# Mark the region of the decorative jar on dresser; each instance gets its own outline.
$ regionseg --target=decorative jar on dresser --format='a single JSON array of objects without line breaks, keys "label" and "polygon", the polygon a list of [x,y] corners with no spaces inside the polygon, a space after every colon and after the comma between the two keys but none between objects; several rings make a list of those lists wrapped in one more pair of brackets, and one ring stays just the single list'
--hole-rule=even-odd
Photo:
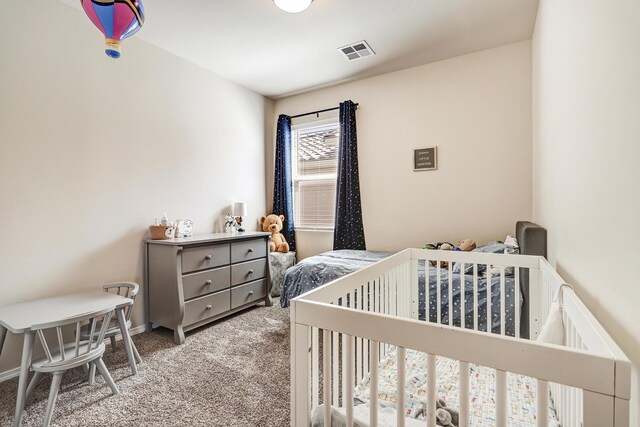
[{"label": "decorative jar on dresser", "polygon": [[234,235],[219,233],[198,235],[188,238],[178,238],[166,240],[145,240],[148,322],[174,330],[174,343],[184,344],[185,332],[262,302],[268,306],[272,305],[270,294],[271,285],[268,261],[270,232],[245,232]]}]

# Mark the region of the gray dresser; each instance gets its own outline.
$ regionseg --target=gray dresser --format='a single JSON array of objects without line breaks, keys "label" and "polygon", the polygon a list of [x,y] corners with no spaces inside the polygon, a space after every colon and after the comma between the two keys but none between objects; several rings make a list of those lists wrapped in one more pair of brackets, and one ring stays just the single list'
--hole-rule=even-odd
[{"label": "gray dresser", "polygon": [[199,235],[187,238],[145,241],[146,256],[147,308],[150,323],[174,330],[174,343],[184,344],[185,332],[262,302],[268,306],[272,305],[270,294],[271,285],[268,261],[270,232],[245,232],[234,235],[219,233]]}]

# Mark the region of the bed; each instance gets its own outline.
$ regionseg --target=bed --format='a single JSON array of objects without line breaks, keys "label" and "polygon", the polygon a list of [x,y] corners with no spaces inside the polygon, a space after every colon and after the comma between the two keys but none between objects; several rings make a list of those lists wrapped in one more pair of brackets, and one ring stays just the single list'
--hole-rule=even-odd
[{"label": "bed", "polygon": [[[501,269],[485,265],[477,265],[477,271],[473,272],[473,264],[439,263],[434,265],[421,261],[418,266],[419,271],[418,316],[419,320],[425,320],[427,311],[427,299],[430,309],[429,321],[473,328],[475,323],[477,328],[484,331],[488,330],[487,317],[487,309],[491,310],[491,330],[497,333],[503,328],[500,315],[502,296],[502,282],[504,282],[505,304],[504,328],[507,335],[516,336],[516,310],[524,320],[519,327],[523,336],[527,336],[528,330],[527,320],[528,310],[525,303],[528,293],[528,283],[525,270],[521,275],[512,268]],[[288,307],[291,299],[389,257],[393,253],[353,250],[340,250],[327,252],[307,258],[285,272],[280,303],[283,308]],[[487,242],[473,252],[500,253],[516,253],[546,256],[546,229],[527,221],[518,221],[515,228],[516,246],[508,245],[500,241]],[[473,299],[475,295],[478,299],[478,311],[474,311]],[[491,303],[487,304],[487,285],[489,284]],[[464,304],[461,300],[461,283],[464,283]],[[429,285],[428,295],[426,291],[427,276]],[[465,307],[465,316],[462,320],[462,308]],[[516,281],[520,290],[516,292]]]},{"label": "bed", "polygon": [[[540,343],[536,339],[548,314],[554,294],[564,281],[543,256],[546,232],[535,224],[518,223],[519,242],[528,254],[522,255],[407,249],[291,300],[292,356],[292,426],[312,425],[357,426],[395,425],[436,425],[436,402],[440,397],[459,412],[459,425],[585,426],[629,426],[630,362],[572,290],[564,288],[563,329],[563,346]],[[491,283],[491,298],[482,298],[481,265],[487,270],[485,285]],[[492,312],[492,326],[488,332],[482,314]],[[460,283],[465,283],[465,298],[460,298]],[[464,274],[456,276],[455,263]],[[441,303],[432,303],[433,292]],[[453,307],[450,320],[447,307]]]},{"label": "bed", "polygon": [[311,290],[351,273],[366,267],[391,255],[393,253],[356,250],[338,250],[327,252],[304,259],[294,266],[290,268],[285,272],[280,300],[280,304],[284,308],[288,307],[290,300]]}]

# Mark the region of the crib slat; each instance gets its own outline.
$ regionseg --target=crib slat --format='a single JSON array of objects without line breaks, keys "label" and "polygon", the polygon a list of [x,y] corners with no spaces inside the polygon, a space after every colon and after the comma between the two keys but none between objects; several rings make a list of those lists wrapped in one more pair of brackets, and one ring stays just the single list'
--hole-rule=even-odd
[{"label": "crib slat", "polygon": [[406,368],[406,350],[402,347],[397,347],[397,420],[397,426],[404,427],[405,423],[404,409],[405,405],[405,392],[406,384],[405,386]]},{"label": "crib slat", "polygon": [[459,426],[460,427],[469,427],[469,363],[460,361],[460,377],[459,381],[460,397]]},{"label": "crib slat", "polygon": [[295,323],[291,323],[291,336],[293,339],[291,343],[291,365],[292,369],[291,382],[291,406],[293,410],[291,416],[291,425],[308,425],[310,421],[311,383],[309,380],[311,372],[310,370],[311,362],[309,350],[311,343],[311,338],[310,333],[313,328]]},{"label": "crib slat", "polygon": [[501,335],[505,335],[506,325],[506,309],[505,305],[506,301],[506,296],[505,273],[505,268],[501,266],[500,271],[500,315]]},{"label": "crib slat", "polygon": [[549,387],[548,382],[538,379],[537,382],[537,427],[548,427],[548,409]]},{"label": "crib slat", "polygon": [[453,305],[453,283],[452,262],[449,262],[448,265],[448,322],[449,326],[453,325],[454,308]]},{"label": "crib slat", "polygon": [[[341,393],[340,398],[342,399],[341,403],[343,407],[345,399],[347,386],[348,382],[348,377],[345,372],[346,364],[346,354],[347,352],[345,340],[346,340],[346,335],[342,334],[338,334],[340,335],[339,345],[341,346],[335,351],[339,351],[340,347],[342,350],[339,355],[340,361],[340,372],[341,376],[340,381],[340,387]],[[346,295],[342,300],[341,306],[346,306]]]},{"label": "crib slat", "polygon": [[436,427],[436,380],[437,376],[436,371],[436,356],[432,354],[427,354],[427,427]]},{"label": "crib slat", "polygon": [[[384,308],[383,313],[388,314],[390,313],[389,309],[390,291],[389,291],[391,280],[391,272],[387,272],[386,275],[385,279],[384,294]],[[384,355],[385,353],[386,355],[389,350],[389,344],[384,343]]]},{"label": "crib slat", "polygon": [[354,338],[350,335],[343,335],[344,341],[343,353],[346,353],[346,359],[345,376],[342,381],[347,383],[346,384],[345,402],[343,404],[346,408],[346,413],[347,427],[351,427],[353,424],[353,397],[354,391],[353,382],[354,374]]},{"label": "crib slat", "polygon": [[487,327],[486,331],[491,334],[492,330],[492,283],[491,264],[486,264],[487,272],[486,276],[487,278],[486,287],[486,291],[487,305],[486,303],[487,312],[486,323]]},{"label": "crib slat", "polygon": [[[419,288],[418,265],[418,259],[412,259],[410,267],[411,271],[411,298],[412,304],[411,311],[411,318],[418,319],[419,315],[419,305],[420,301]],[[426,282],[428,287],[428,276],[426,276]]]},{"label": "crib slat", "polygon": [[496,425],[499,427],[507,427],[507,410],[508,408],[507,404],[506,381],[506,371],[496,370]]},{"label": "crib slat", "polygon": [[465,272],[465,264],[460,262],[460,305],[461,327],[466,329],[466,293]]},{"label": "crib slat", "polygon": [[[362,371],[362,377],[364,377],[369,370],[369,365],[368,367],[369,359],[369,340],[363,338],[361,342],[362,346],[362,362],[363,366]],[[363,304],[361,308],[362,311],[369,311],[369,289],[367,284],[363,288]]]},{"label": "crib slat", "polygon": [[473,308],[474,306],[473,313],[474,313],[473,320],[474,318],[473,329],[478,331],[478,324],[479,320],[478,319],[479,315],[478,308],[478,264],[474,263],[473,268]]},{"label": "crib slat", "polygon": [[[436,284],[437,304],[436,308],[437,312],[437,323],[442,323],[442,316],[441,309],[442,305],[441,288],[441,278],[440,261],[437,261],[436,268]],[[424,278],[428,277],[426,274]]]},{"label": "crib slat", "polygon": [[398,315],[397,296],[397,291],[399,276],[399,272],[397,268],[393,270],[392,278],[392,282],[390,288],[390,314],[396,316]]},{"label": "crib slat", "polygon": [[371,341],[371,350],[370,393],[370,427],[377,427],[378,423],[378,376],[379,354],[378,350],[379,346],[379,342],[375,341]]},{"label": "crib slat", "polygon": [[514,273],[515,291],[514,295],[515,317],[515,337],[518,338],[520,337],[520,267],[514,267]]},{"label": "crib slat", "polygon": [[331,349],[331,332],[325,329],[323,332],[323,387],[324,421],[325,426],[331,426]]},{"label": "crib slat", "polygon": [[339,363],[338,359],[339,355],[339,334],[336,332],[332,332],[332,345],[331,349],[333,362],[332,363],[332,381],[333,401],[332,401],[335,406],[339,405]]},{"label": "crib slat", "polygon": [[312,358],[311,362],[312,382],[312,408],[318,407],[319,403],[319,328],[311,328],[311,340]]},{"label": "crib slat", "polygon": [[411,285],[410,280],[410,272],[407,265],[402,270],[403,276],[401,284],[402,296],[401,301],[403,310],[402,313],[402,317],[410,318],[411,305],[411,301],[408,297]]}]

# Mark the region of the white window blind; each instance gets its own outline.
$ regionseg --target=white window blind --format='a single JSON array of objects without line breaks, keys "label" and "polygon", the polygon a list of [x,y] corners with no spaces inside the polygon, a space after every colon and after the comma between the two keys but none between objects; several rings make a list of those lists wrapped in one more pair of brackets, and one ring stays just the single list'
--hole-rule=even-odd
[{"label": "white window blind", "polygon": [[294,159],[292,163],[294,186],[294,208],[296,228],[307,229],[333,229],[334,225],[339,135],[339,123],[336,119],[320,123],[316,122],[295,126],[293,132]]}]

